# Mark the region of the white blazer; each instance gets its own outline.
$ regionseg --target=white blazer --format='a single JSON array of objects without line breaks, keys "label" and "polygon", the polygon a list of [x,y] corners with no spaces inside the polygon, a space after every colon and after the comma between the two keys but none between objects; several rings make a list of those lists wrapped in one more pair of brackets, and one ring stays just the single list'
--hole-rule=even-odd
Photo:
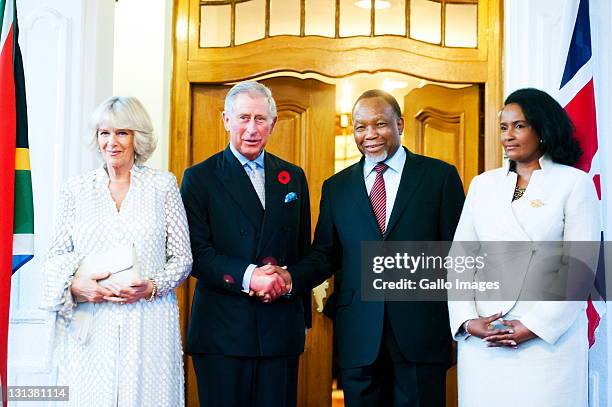
[{"label": "white blazer", "polygon": [[[460,220],[453,241],[491,242],[510,241],[527,242],[522,253],[509,253],[506,263],[500,262],[498,272],[502,279],[517,285],[516,296],[496,301],[479,292],[464,293],[463,301],[449,301],[450,328],[455,336],[461,326],[466,320],[491,315],[501,311],[503,315],[511,315],[513,319],[520,319],[524,325],[546,342],[553,344],[574,322],[579,312],[583,312],[586,303],[578,301],[522,301],[520,288],[533,265],[539,262],[541,271],[541,259],[550,259],[551,250],[558,250],[559,261],[564,249],[561,243],[558,248],[551,248],[550,244],[544,245],[539,242],[600,241],[600,210],[593,182],[586,173],[572,167],[555,163],[544,155],[540,160],[541,169],[533,172],[528,186],[522,198],[512,203],[512,199],[517,180],[517,174],[509,170],[508,164],[501,168],[485,172],[472,180]],[[589,257],[581,259],[594,270],[597,263],[598,252],[594,251]],[[473,270],[462,278],[477,279]]]}]

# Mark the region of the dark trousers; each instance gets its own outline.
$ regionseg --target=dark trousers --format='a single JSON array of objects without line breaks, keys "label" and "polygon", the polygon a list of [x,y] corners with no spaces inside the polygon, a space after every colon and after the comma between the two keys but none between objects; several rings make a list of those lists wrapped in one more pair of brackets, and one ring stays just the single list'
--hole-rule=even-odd
[{"label": "dark trousers", "polygon": [[385,318],[381,348],[377,357],[373,364],[366,366],[354,368],[342,369],[342,380],[346,407],[381,407],[385,406],[404,407],[445,407],[445,384],[447,364],[430,364],[414,363],[406,360],[402,355],[396,340],[394,336],[385,311]]},{"label": "dark trousers", "polygon": [[254,358],[230,357],[219,355],[207,355],[192,355],[197,381],[200,406],[207,407],[240,407],[253,406],[294,407],[297,403],[297,385],[299,356]]}]

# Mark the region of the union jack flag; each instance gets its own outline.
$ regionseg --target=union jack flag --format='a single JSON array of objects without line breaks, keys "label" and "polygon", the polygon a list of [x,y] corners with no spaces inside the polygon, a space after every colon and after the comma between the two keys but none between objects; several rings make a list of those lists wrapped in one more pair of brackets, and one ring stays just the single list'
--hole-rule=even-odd
[{"label": "union jack flag", "polygon": [[[576,136],[584,153],[575,167],[587,172],[592,178],[599,198],[601,201],[601,192],[595,94],[593,79],[591,33],[589,6],[589,0],[579,0],[579,2],[560,86],[558,98],[575,125]],[[589,347],[595,344],[595,333],[601,320],[601,316],[605,309],[601,302],[594,302],[589,299],[587,307]],[[605,291],[605,273],[599,269],[596,278],[596,290],[603,295]],[[600,257],[600,268],[604,265]]]}]

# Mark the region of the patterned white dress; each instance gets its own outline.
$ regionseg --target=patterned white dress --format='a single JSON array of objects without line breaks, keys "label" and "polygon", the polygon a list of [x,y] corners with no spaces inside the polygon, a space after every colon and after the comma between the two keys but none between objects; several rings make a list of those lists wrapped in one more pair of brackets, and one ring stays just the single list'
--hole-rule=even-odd
[{"label": "patterned white dress", "polygon": [[[69,385],[70,406],[184,406],[183,358],[179,325],[177,300],[174,290],[190,273],[192,261],[186,216],[175,178],[172,174],[134,165],[131,171],[130,188],[118,212],[108,189],[109,177],[104,167],[72,179],[63,187],[54,239],[44,269],[44,281],[41,307],[58,313],[56,328],[56,359],[59,367],[58,385]],[[87,341],[83,343],[69,330],[76,304],[70,292],[73,276],[80,262],[86,255],[125,245],[134,245],[142,279],[155,279],[158,289],[156,298],[150,302],[143,300],[127,305],[106,302],[93,305],[93,318]]]}]

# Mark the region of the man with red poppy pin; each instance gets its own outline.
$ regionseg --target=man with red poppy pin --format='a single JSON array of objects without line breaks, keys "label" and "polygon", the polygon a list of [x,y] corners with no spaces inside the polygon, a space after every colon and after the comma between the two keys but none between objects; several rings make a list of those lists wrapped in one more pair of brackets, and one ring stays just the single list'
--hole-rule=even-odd
[{"label": "man with red poppy pin", "polygon": [[264,148],[277,120],[276,105],[269,89],[258,82],[249,81],[236,84],[227,94],[222,118],[230,139],[226,149],[185,171],[181,191],[188,218],[194,263],[191,275],[198,279],[195,290],[185,349],[193,358],[201,406],[295,406],[297,401],[298,359],[304,349],[305,329],[310,323],[310,292],[304,289],[301,295],[291,294],[292,280],[285,268],[300,261],[310,250],[310,212],[308,186],[302,169],[267,152]]}]

